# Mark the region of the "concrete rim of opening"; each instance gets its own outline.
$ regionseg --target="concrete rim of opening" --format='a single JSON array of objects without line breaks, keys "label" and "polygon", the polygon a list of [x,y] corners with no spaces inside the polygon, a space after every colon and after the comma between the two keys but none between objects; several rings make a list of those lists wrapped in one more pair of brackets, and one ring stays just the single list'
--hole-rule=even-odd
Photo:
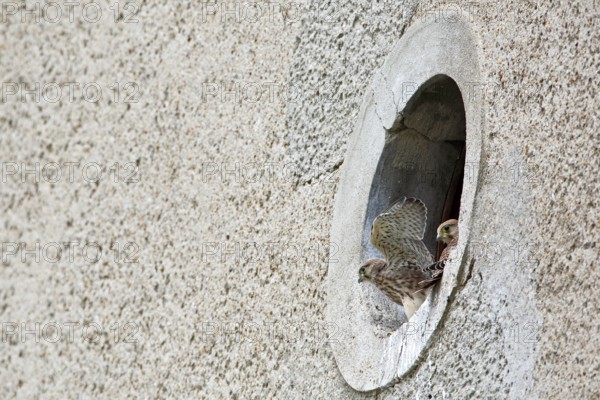
[{"label": "concrete rim of opening", "polygon": [[[481,59],[479,42],[466,18],[458,17],[451,20],[422,19],[414,23],[397,43],[376,75],[365,96],[355,129],[349,143],[336,196],[330,240],[341,250],[336,260],[330,260],[327,281],[327,301],[326,318],[329,325],[335,328],[337,335],[330,343],[340,372],[349,385],[358,391],[371,391],[394,384],[404,375],[418,366],[422,353],[429,345],[446,313],[447,306],[468,274],[471,262],[468,252],[472,212],[479,181],[483,120],[483,96],[477,89],[482,87],[480,68]],[[386,133],[393,129],[411,97],[406,95],[406,83],[415,84],[419,87],[439,75],[448,77],[456,83],[462,95],[466,125],[465,176],[463,182],[460,213],[460,239],[458,257],[446,267],[443,283],[408,323],[384,336],[378,333],[370,316],[364,311],[365,303],[357,282],[357,272],[362,260],[364,232],[372,184],[386,141]]]}]

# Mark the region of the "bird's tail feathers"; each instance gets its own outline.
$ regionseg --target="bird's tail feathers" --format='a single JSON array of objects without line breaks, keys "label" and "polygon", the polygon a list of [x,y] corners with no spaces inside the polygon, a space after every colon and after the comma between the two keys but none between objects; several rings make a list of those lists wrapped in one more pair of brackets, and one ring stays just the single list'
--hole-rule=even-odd
[{"label": "bird's tail feathers", "polygon": [[424,292],[432,287],[438,282],[441,280],[442,275],[438,275],[440,276],[432,277],[434,278],[424,280],[418,283],[418,286],[421,288],[416,293],[420,293]]},{"label": "bird's tail feathers", "polygon": [[412,296],[405,296],[402,300],[405,312],[409,320],[416,312],[426,300],[428,293],[428,291],[421,289],[420,291],[414,292]]}]

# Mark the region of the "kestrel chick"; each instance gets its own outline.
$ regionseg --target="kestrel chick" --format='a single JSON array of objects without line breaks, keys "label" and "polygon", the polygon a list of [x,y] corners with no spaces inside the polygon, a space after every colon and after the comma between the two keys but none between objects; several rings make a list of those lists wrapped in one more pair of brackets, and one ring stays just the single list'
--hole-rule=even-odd
[{"label": "kestrel chick", "polygon": [[387,210],[380,214],[373,222],[371,233],[371,243],[382,252],[386,259],[370,259],[359,269],[359,282],[367,281],[372,283],[393,301],[404,307],[406,315],[410,319],[425,300],[428,293],[420,290],[419,282],[424,281],[429,276],[423,272],[423,268],[433,262],[432,256],[422,241],[425,232],[427,210],[423,202],[418,199],[404,197],[395,203]]},{"label": "kestrel chick", "polygon": [[426,271],[431,272],[431,278],[421,282],[420,286],[424,289],[428,288],[436,284],[442,278],[445,265],[449,257],[451,250],[457,245],[459,236],[458,227],[458,220],[454,219],[447,220],[439,226],[437,230],[437,240],[443,242],[447,245],[442,252],[438,261],[425,268]]},{"label": "kestrel chick", "polygon": [[458,220],[454,219],[449,219],[451,220],[446,221],[439,226],[437,230],[437,240],[443,242],[448,245],[452,245],[452,243],[456,244],[458,237]]}]

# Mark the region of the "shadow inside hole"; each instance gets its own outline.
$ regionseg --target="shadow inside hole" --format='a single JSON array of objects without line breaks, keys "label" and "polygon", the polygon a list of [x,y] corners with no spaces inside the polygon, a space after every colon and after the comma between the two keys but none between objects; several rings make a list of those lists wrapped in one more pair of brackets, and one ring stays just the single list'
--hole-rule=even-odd
[{"label": "shadow inside hole", "polygon": [[[464,173],[466,129],[464,104],[460,90],[454,80],[445,75],[437,75],[425,82],[410,99],[390,130],[386,132],[386,142],[380,158],[370,191],[362,243],[362,260],[381,256],[370,242],[371,225],[376,216],[385,210],[399,198],[403,196],[420,198],[425,204],[428,211],[424,242],[436,259],[443,248],[436,243],[436,229],[439,224],[447,219],[459,217],[460,203]],[[398,311],[399,307],[377,290],[373,290],[368,303],[373,323],[385,335],[395,330],[406,321],[406,316]]]}]

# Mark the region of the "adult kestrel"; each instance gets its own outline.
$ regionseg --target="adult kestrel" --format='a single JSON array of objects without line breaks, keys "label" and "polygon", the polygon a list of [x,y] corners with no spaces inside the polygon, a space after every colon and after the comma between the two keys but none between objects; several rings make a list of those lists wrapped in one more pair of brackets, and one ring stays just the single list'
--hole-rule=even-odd
[{"label": "adult kestrel", "polygon": [[437,230],[437,240],[443,242],[447,245],[442,252],[438,261],[426,267],[425,271],[431,273],[431,278],[420,282],[420,285],[424,290],[436,284],[443,277],[443,271],[452,249],[457,245],[459,236],[458,225],[458,221],[455,219],[451,219],[446,221],[439,226]]},{"label": "adult kestrel", "polygon": [[403,197],[395,203],[388,209],[375,218],[371,231],[371,243],[382,252],[386,259],[370,259],[359,269],[359,283],[363,281],[371,282],[393,301],[404,307],[406,315],[410,319],[426,299],[428,292],[420,289],[419,283],[425,280],[430,276],[422,270],[432,263],[434,259],[422,241],[426,227],[427,209],[420,199]]}]

